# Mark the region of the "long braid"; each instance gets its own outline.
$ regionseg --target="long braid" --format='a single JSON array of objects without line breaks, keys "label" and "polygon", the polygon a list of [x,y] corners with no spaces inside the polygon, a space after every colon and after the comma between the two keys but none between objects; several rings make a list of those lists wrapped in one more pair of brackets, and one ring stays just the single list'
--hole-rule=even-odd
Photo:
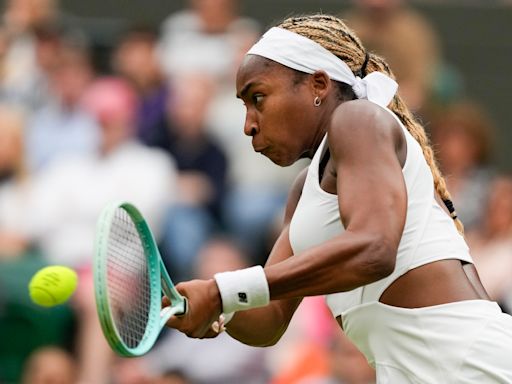
[{"label": "long braid", "polygon": [[[344,61],[356,74],[366,61],[365,73],[377,71],[385,73],[394,78],[393,74],[384,59],[374,54],[367,55],[366,51],[358,37],[343,21],[333,16],[319,14],[308,16],[286,19],[278,27],[300,34],[316,42]],[[458,219],[451,200],[451,196],[447,188],[445,180],[437,164],[432,147],[422,125],[416,120],[399,95],[396,93],[389,107],[399,118],[407,129],[420,145],[433,176],[435,190],[447,207],[459,232],[463,234],[464,230],[462,222]]]}]

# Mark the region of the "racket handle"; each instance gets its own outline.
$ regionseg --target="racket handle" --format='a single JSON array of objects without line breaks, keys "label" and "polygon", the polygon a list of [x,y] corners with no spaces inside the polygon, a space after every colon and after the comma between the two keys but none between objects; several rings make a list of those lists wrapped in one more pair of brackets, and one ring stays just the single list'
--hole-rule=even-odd
[{"label": "racket handle", "polygon": [[187,299],[183,296],[176,290],[172,281],[161,259],[160,261],[160,267],[161,281],[162,289],[165,294],[171,301],[171,306],[179,310],[173,314],[178,316],[183,315],[188,311],[188,304]]},{"label": "racket handle", "polygon": [[182,300],[180,304],[180,309],[176,314],[176,316],[181,316],[185,315],[188,311],[188,301],[186,297],[181,296],[182,298]]},{"label": "racket handle", "polygon": [[177,304],[163,308],[160,312],[160,328],[163,328],[166,324],[169,319],[173,316],[180,316],[184,315],[187,311],[188,307],[186,298],[183,298],[183,300]]}]

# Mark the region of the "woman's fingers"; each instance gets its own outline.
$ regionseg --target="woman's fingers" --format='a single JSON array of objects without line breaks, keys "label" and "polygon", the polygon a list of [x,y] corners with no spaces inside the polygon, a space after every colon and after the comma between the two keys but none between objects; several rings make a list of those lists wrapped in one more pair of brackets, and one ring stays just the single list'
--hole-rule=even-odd
[{"label": "woman's fingers", "polygon": [[[193,338],[210,338],[215,337],[219,334],[212,327],[212,323],[219,320],[220,310],[220,300],[215,282],[212,280],[207,281],[203,280],[194,280],[178,284],[176,288],[188,301],[188,311],[185,315],[171,317],[166,324],[167,326],[178,330]],[[170,300],[165,297],[162,300],[162,307],[170,306]]]},{"label": "woman's fingers", "polygon": [[163,308],[167,307],[171,305],[171,302],[169,298],[165,296],[163,296],[162,299],[162,308]]}]

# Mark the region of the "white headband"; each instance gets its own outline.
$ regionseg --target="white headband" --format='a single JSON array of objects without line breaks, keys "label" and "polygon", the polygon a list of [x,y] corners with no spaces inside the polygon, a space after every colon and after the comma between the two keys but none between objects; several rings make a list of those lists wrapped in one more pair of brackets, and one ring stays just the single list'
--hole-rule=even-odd
[{"label": "white headband", "polygon": [[311,74],[319,70],[324,70],[331,79],[349,84],[359,99],[366,99],[384,107],[390,103],[396,93],[398,85],[393,79],[381,72],[373,72],[363,78],[354,75],[346,63],[314,41],[298,34],[278,27],[273,27],[265,33],[262,37],[247,53],[264,57],[296,70]]}]

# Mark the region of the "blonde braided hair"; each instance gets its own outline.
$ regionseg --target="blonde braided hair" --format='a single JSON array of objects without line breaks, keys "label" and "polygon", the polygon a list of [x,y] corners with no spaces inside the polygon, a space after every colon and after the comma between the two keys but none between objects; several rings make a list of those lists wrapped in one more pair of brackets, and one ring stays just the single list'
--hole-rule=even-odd
[{"label": "blonde braided hair", "polygon": [[[365,65],[365,73],[379,71],[395,77],[384,59],[374,54],[367,55],[366,50],[359,39],[351,29],[340,19],[329,15],[318,14],[299,17],[288,18],[277,26],[313,40],[331,52],[342,60],[356,73]],[[407,129],[420,145],[433,176],[435,190],[448,208],[458,230],[462,235],[464,231],[462,222],[458,218],[451,202],[451,196],[447,188],[446,183],[436,161],[433,150],[423,127],[414,117],[399,95],[396,93],[389,107],[399,118]]]}]

